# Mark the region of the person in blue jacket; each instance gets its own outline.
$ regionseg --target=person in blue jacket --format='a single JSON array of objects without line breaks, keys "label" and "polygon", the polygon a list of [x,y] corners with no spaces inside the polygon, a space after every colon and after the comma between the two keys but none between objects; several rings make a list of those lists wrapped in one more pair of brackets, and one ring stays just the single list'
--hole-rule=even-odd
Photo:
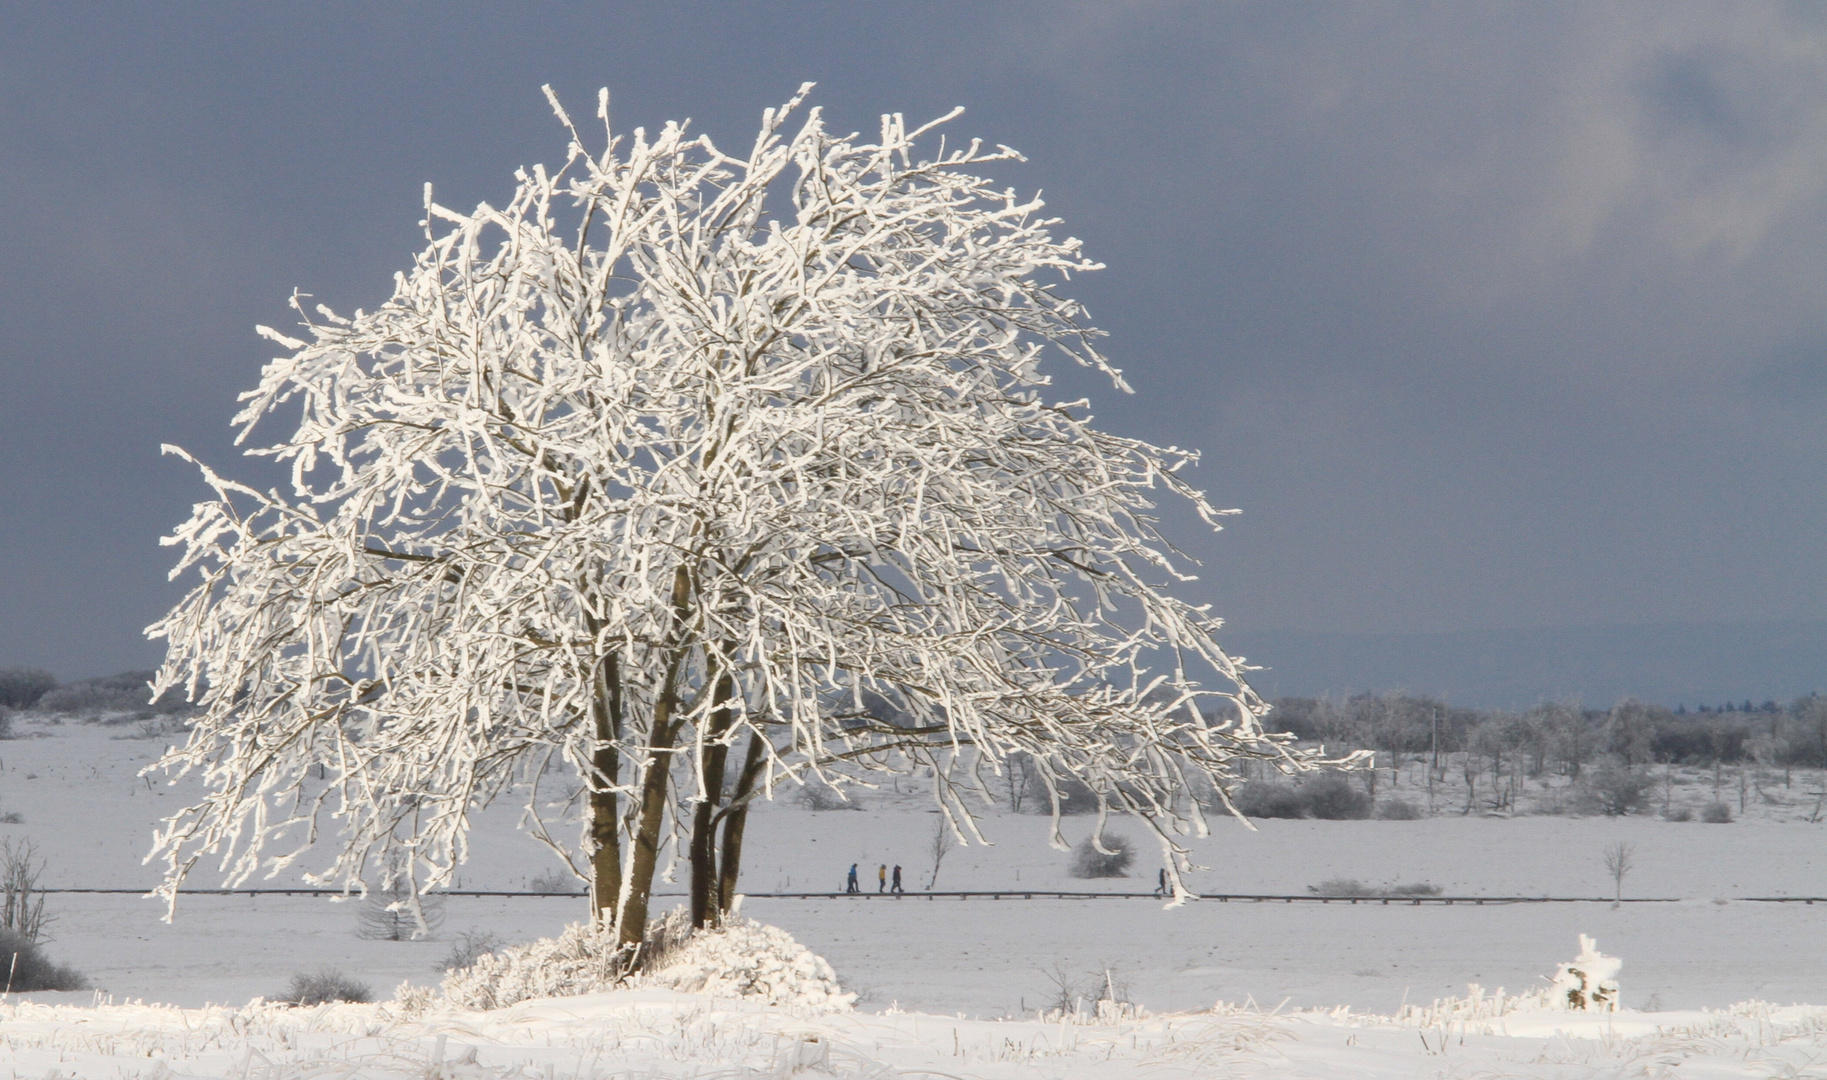
[{"label": "person in blue jacket", "polygon": [[853,863],[848,872],[845,890],[846,894],[854,894],[859,892],[857,869],[857,864]]}]

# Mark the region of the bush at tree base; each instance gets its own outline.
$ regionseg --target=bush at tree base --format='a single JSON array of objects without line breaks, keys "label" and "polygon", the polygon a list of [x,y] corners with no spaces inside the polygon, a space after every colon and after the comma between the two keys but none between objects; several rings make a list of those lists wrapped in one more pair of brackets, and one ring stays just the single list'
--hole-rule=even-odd
[{"label": "bush at tree base", "polygon": [[1108,834],[1101,838],[1105,851],[1098,850],[1093,838],[1087,838],[1073,849],[1069,870],[1071,877],[1083,879],[1126,877],[1134,859],[1133,847],[1128,839],[1119,835]]},{"label": "bush at tree base", "polygon": [[1720,824],[1731,823],[1733,819],[1733,815],[1730,805],[1724,802],[1713,802],[1706,805],[1701,812],[1701,820],[1706,823]]},{"label": "bush at tree base", "polygon": [[87,979],[75,969],[54,964],[44,954],[39,945],[26,936],[15,931],[0,928],[0,986],[10,984],[11,992],[48,991],[75,991],[89,988]]},{"label": "bush at tree base", "polygon": [[449,971],[437,992],[403,985],[397,997],[409,1011],[421,1010],[442,1000],[466,1009],[496,1009],[534,998],[574,996],[620,988],[653,988],[749,999],[821,1012],[848,1011],[856,996],[843,991],[831,966],[780,929],[745,918],[731,918],[722,929],[692,930],[688,913],[681,907],[648,925],[645,969],[630,978],[619,977],[624,957],[614,934],[588,924],[573,924],[556,938],[541,939],[477,957],[467,969]]}]

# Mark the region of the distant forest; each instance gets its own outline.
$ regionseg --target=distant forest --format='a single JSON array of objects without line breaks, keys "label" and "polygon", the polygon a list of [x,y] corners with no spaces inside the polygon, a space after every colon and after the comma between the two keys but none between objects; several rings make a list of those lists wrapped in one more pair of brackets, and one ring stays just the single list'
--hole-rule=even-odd
[{"label": "distant forest", "polygon": [[[1285,697],[1275,699],[1265,726],[1335,750],[1367,749],[1377,752],[1379,767],[1391,767],[1397,759],[1465,754],[1501,765],[1515,758],[1532,776],[1551,771],[1575,777],[1594,763],[1634,767],[1666,764],[1696,766],[1756,764],[1766,768],[1827,768],[1827,694],[1815,693],[1787,703],[1728,703],[1691,712],[1627,699],[1605,710],[1546,703],[1524,711],[1482,710],[1453,706],[1432,697],[1406,694],[1364,694],[1344,699]],[[169,691],[158,703],[148,703],[151,671],[137,671],[61,684],[47,671],[28,668],[0,668],[0,709],[26,709],[69,714],[131,713],[143,716],[189,711],[180,690]]]},{"label": "distant forest", "polygon": [[1516,758],[1532,776],[1551,770],[1575,777],[1593,764],[1714,766],[1753,763],[1766,768],[1827,768],[1827,694],[1814,693],[1781,706],[1776,702],[1728,704],[1692,712],[1626,699],[1607,710],[1546,703],[1524,711],[1479,710],[1453,706],[1429,697],[1403,694],[1361,695],[1342,700],[1289,697],[1275,699],[1265,726],[1337,750],[1366,749],[1377,752],[1382,767],[1397,759],[1461,753],[1497,761]]}]

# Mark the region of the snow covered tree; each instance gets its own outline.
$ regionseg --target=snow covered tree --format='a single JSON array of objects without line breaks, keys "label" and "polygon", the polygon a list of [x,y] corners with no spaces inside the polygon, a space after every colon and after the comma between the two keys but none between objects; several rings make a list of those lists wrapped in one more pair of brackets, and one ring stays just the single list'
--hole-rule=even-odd
[{"label": "snow covered tree", "polygon": [[[426,246],[383,305],[347,317],[297,302],[306,338],[262,331],[283,347],[236,418],[243,439],[274,413],[299,417],[290,435],[247,451],[290,467],[290,491],[256,489],[199,466],[214,492],[169,539],[201,582],[148,633],[169,643],[157,688],[186,685],[202,709],[163,769],[200,773],[209,793],[159,832],[167,895],[207,855],[234,881],[294,864],[329,823],[341,841],[308,878],[355,888],[367,871],[398,865],[415,893],[447,883],[464,854],[470,812],[509,795],[524,804],[526,829],[564,854],[591,887],[592,911],[638,947],[662,849],[690,860],[694,923],[714,922],[733,900],[749,804],[782,782],[851,785],[891,772],[924,776],[960,839],[975,836],[970,799],[1014,755],[1027,755],[1053,799],[1068,778],[1149,825],[1179,871],[1204,820],[1189,787],[1228,792],[1241,758],[1298,770],[1317,761],[1257,723],[1266,708],[1213,637],[1219,620],[1167,593],[1185,561],[1156,531],[1155,499],[1184,498],[1215,528],[1221,514],[1181,476],[1196,455],[1098,431],[1083,404],[1046,401],[1042,357],[1053,351],[1123,382],[1061,282],[1096,267],[1027,200],[979,175],[1014,151],[946,141],[891,115],[873,140],[832,134],[801,102],[807,89],[765,117],[749,152],[731,156],[678,123],[624,140],[608,133],[593,152],[553,99],[572,144],[562,168],[522,170],[507,202],[459,214],[426,198]],[[568,797],[543,779],[558,764],[576,778]],[[575,842],[551,828],[567,814],[580,825]]]}]

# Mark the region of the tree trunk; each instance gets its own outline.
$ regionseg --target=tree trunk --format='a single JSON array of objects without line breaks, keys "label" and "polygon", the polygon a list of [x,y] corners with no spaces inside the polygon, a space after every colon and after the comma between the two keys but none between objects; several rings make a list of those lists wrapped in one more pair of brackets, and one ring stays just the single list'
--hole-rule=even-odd
[{"label": "tree trunk", "polygon": [[720,907],[717,901],[716,812],[722,799],[728,750],[725,740],[734,721],[735,711],[728,705],[734,693],[733,680],[726,674],[717,679],[715,690],[716,698],[709,728],[704,734],[704,748],[700,756],[700,797],[695,809],[690,844],[690,910],[693,928],[701,928],[713,924]]},{"label": "tree trunk", "polygon": [[617,742],[622,732],[622,707],[619,659],[612,654],[603,660],[593,707],[598,745],[591,762],[595,773],[589,797],[592,850],[591,906],[593,920],[613,927],[621,892],[621,849],[619,841],[619,800],[613,788],[619,773]]},{"label": "tree trunk", "polygon": [[649,745],[650,759],[642,785],[636,829],[632,838],[625,898],[618,916],[619,940],[623,946],[633,948],[643,943],[649,912],[649,904],[666,804],[673,744],[678,726],[672,722],[670,702],[663,698],[656,710],[654,733]]},{"label": "tree trunk", "polygon": [[619,942],[634,953],[632,965],[638,967],[642,959],[636,949],[644,940],[661,831],[663,825],[674,745],[681,725],[674,719],[678,708],[679,682],[689,655],[685,640],[690,610],[690,576],[682,566],[675,570],[672,599],[676,624],[675,637],[655,705],[649,742],[647,771],[643,779],[637,821],[629,852],[627,879],[622,889],[625,895],[617,920]]},{"label": "tree trunk", "polygon": [[720,921],[729,914],[735,897],[750,796],[765,764],[764,743],[760,734],[752,733],[735,789],[732,793],[732,805],[725,813],[723,840],[716,901]]}]

